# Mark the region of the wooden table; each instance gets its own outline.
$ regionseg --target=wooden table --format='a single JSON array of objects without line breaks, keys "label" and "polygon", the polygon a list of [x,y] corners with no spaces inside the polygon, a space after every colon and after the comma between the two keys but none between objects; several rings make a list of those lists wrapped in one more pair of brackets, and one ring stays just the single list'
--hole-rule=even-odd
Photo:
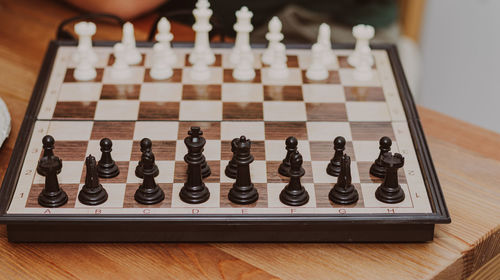
[{"label": "wooden table", "polygon": [[[251,279],[287,278],[314,279],[377,278],[384,279],[465,278],[484,266],[476,275],[484,278],[500,271],[500,135],[420,107],[419,112],[452,219],[452,223],[447,225],[437,225],[434,242],[422,244],[12,244],[7,242],[5,226],[0,226],[0,276],[7,278],[108,278],[117,276],[123,278],[148,276],[152,278]],[[7,104],[13,119],[11,136],[0,150],[0,178],[3,179],[30,95],[49,40],[54,38],[57,25],[62,19],[78,14],[75,10],[59,2],[43,1],[43,8],[41,2],[33,0],[11,1],[3,0],[0,5],[0,96]],[[154,17],[150,16],[134,21],[138,40],[144,40]],[[193,40],[193,34],[189,27],[173,24],[173,31],[178,41]],[[110,27],[100,31],[97,38],[120,39],[120,30]]]}]

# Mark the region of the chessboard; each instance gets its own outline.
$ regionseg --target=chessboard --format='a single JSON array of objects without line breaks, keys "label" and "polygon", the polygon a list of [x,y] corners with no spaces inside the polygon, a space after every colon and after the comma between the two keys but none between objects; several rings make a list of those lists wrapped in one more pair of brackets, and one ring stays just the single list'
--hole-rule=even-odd
[{"label": "chessboard", "polygon": [[[79,82],[72,77],[75,65],[71,58],[77,48],[73,43],[53,41],[50,45],[24,121],[1,189],[0,200],[1,221],[7,224],[9,240],[54,242],[61,241],[259,241],[315,242],[392,241],[400,242],[433,240],[434,224],[451,222],[413,102],[394,45],[374,45],[372,51],[374,62],[372,80],[360,82],[353,78],[353,68],[346,62],[353,45],[333,45],[338,61],[329,67],[329,78],[320,82],[308,80],[304,74],[310,62],[310,46],[287,46],[287,63],[290,73],[287,79],[275,81],[267,75],[268,67],[255,60],[256,77],[251,81],[243,82],[233,79],[229,45],[213,45],[216,61],[210,68],[210,80],[201,82],[190,78],[191,65],[187,58],[193,46],[188,44],[173,44],[178,58],[169,80],[153,80],[149,74],[152,63],[152,43],[137,42],[143,59],[139,64],[131,67],[133,76],[125,80],[114,80],[108,72],[114,60],[111,42],[96,42],[94,49],[98,56],[97,76],[93,81]],[[206,141],[204,153],[212,174],[203,180],[211,193],[208,201],[200,204],[188,204],[179,199],[179,192],[186,180],[185,145],[183,141],[191,126],[200,126]],[[85,159],[88,154],[100,157],[99,142],[104,137],[113,141],[112,155],[121,173],[112,179],[99,179],[109,196],[105,203],[95,206],[84,205],[76,198],[85,180]],[[224,175],[224,168],[232,157],[231,140],[242,135],[251,140],[254,161],[250,166],[251,177],[260,199],[249,205],[234,204],[227,197],[234,180]],[[385,135],[392,139],[392,152],[402,154],[405,159],[404,167],[399,170],[398,178],[406,198],[400,203],[384,203],[376,199],[375,192],[383,180],[370,175],[369,168],[379,153],[379,139]],[[40,206],[37,199],[44,186],[44,178],[35,172],[42,153],[42,137],[50,134],[55,140],[54,152],[64,163],[58,178],[61,188],[68,194],[68,201],[64,206],[52,208]],[[279,194],[290,179],[278,174],[278,167],[286,155],[285,140],[289,135],[297,138],[305,172],[301,180],[310,197],[308,202],[301,206],[287,206],[280,201]],[[337,179],[324,171],[334,153],[332,140],[338,136],[346,138],[345,153],[351,157],[352,182],[359,195],[359,200],[351,205],[334,204],[327,196]],[[140,204],[134,200],[134,194],[142,181],[133,173],[141,157],[139,141],[144,137],[151,138],[159,172],[156,180],[166,196],[162,202],[151,205]],[[264,50],[257,46],[252,50],[258,58]]]}]

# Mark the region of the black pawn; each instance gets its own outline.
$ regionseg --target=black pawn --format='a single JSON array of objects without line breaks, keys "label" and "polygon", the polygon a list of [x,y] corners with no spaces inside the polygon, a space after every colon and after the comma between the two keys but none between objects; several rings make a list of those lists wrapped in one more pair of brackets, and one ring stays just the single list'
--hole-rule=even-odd
[{"label": "black pawn", "polygon": [[60,159],[52,155],[47,157],[43,157],[40,161],[40,165],[43,169],[45,174],[45,184],[44,188],[41,192],[38,197],[38,202],[41,206],[46,207],[59,207],[67,203],[68,197],[66,193],[60,188],[57,176],[57,171],[59,167]]},{"label": "black pawn", "polygon": [[81,203],[88,205],[98,205],[103,203],[107,200],[108,196],[106,191],[99,182],[95,157],[89,155],[86,159],[86,172],[85,183],[78,195],[78,198]]},{"label": "black pawn", "polygon": [[331,160],[326,169],[327,174],[337,177],[340,173],[341,167],[341,163],[345,148],[346,141],[344,137],[340,136],[338,136],[333,141],[335,153]]},{"label": "black pawn", "polygon": [[100,178],[113,178],[119,175],[120,172],[118,167],[115,162],[112,158],[111,154],[112,148],[112,141],[108,138],[103,138],[100,142],[101,158],[97,165],[97,173]]},{"label": "black pawn", "polygon": [[158,203],[164,200],[165,196],[163,191],[156,183],[154,178],[155,168],[155,159],[153,154],[151,151],[147,151],[142,154],[141,158],[143,174],[143,183],[139,187],[135,193],[134,197],[137,202],[143,204],[149,205]]},{"label": "black pawn", "polygon": [[383,136],[379,141],[379,147],[380,151],[379,155],[370,168],[370,174],[376,177],[380,178],[384,178],[386,171],[386,170],[382,163],[382,157],[383,155],[391,150],[392,141],[389,137]]},{"label": "black pawn", "polygon": [[240,138],[234,138],[231,142],[231,150],[233,154],[232,158],[231,159],[225,169],[225,173],[228,178],[236,179],[237,171],[236,155],[237,149],[237,143],[239,139]]},{"label": "black pawn", "polygon": [[236,144],[237,154],[236,158],[237,168],[236,182],[233,185],[228,194],[228,199],[232,202],[238,204],[244,205],[251,204],[257,201],[259,197],[259,195],[253,184],[251,180],[250,171],[250,163],[254,162],[254,157],[250,153],[251,145],[251,141],[244,136],[241,136]]},{"label": "black pawn", "polygon": [[[41,159],[45,158],[48,159],[54,156],[54,150],[55,142],[54,138],[50,135],[45,135],[42,140],[43,148],[43,154]],[[57,157],[52,160],[58,160],[53,163],[57,162],[58,163],[55,168],[56,170],[56,174],[60,174],[62,167],[62,161],[58,158]],[[44,176],[46,174],[44,169],[41,166],[41,160],[40,160],[37,167],[37,171],[40,175]]]},{"label": "black pawn", "polygon": [[305,171],[302,167],[303,160],[301,155],[298,151],[294,151],[290,158],[290,181],[280,193],[280,201],[285,204],[291,206],[300,206],[305,204],[309,201],[309,197],[308,193],[305,189],[301,183],[301,177],[305,175]]},{"label": "black pawn", "polygon": [[357,202],[359,198],[358,192],[355,188],[352,183],[351,172],[350,168],[351,160],[348,155],[343,155],[341,165],[341,170],[336,183],[329,193],[329,199],[335,203],[344,205],[353,204]]},{"label": "black pawn", "polygon": [[290,176],[290,158],[291,156],[297,149],[298,142],[296,138],[292,136],[291,136],[286,139],[285,143],[287,152],[286,156],[283,160],[278,169],[279,174],[288,177]]},{"label": "black pawn", "polygon": [[204,145],[206,144],[206,140],[202,136],[200,138],[201,132],[199,127],[190,127],[189,136],[184,139],[184,142],[189,152],[184,157],[185,162],[188,164],[187,181],[181,189],[179,195],[182,201],[192,204],[197,204],[202,203],[208,200],[210,196],[210,192],[202,180],[202,164],[204,160],[204,157],[202,153]]},{"label": "black pawn", "polygon": [[404,158],[401,154],[397,153],[393,155],[389,151],[382,156],[382,163],[386,169],[386,173],[384,179],[382,183],[377,189],[375,193],[376,198],[380,201],[386,203],[398,203],[404,200],[405,196],[404,192],[398,182],[398,169],[404,166]]},{"label": "black pawn", "polygon": [[[140,142],[141,159],[136,167],[135,171],[135,175],[139,178],[143,178],[143,174],[142,165],[143,167],[142,158],[142,154],[146,153],[147,152],[152,152],[152,141],[148,138],[143,138]],[[159,170],[156,164],[154,164],[153,166],[154,172],[153,170],[154,176],[155,177],[159,176]]]}]

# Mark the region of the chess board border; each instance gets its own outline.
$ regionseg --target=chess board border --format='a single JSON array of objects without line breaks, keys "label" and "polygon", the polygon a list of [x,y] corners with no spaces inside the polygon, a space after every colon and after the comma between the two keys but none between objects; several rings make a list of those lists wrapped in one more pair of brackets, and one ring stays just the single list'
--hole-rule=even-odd
[{"label": "chess board border", "polygon": [[[292,214],[286,215],[103,215],[62,215],[6,214],[14,193],[35,124],[45,93],[58,49],[62,46],[77,46],[75,41],[51,41],[47,51],[24,118],[0,192],[0,223],[7,224],[9,241],[18,242],[34,241],[39,242],[80,241],[94,242],[105,241],[201,241],[316,242],[333,242],[384,241],[407,242],[428,241],[433,239],[434,224],[452,222],[449,215],[413,100],[399,58],[396,47],[391,44],[373,44],[371,48],[387,51],[417,155],[433,213],[423,214],[367,214],[319,215]],[[106,41],[94,42],[94,46],[110,47],[116,42]],[[333,49],[353,49],[353,44],[334,44]],[[136,42],[139,48],[152,48],[153,42]],[[310,45],[286,45],[290,49],[299,49],[310,48]],[[173,43],[174,47],[192,47],[193,43]],[[233,44],[215,43],[211,47],[228,48]],[[253,45],[252,48],[261,48],[265,45]]]}]

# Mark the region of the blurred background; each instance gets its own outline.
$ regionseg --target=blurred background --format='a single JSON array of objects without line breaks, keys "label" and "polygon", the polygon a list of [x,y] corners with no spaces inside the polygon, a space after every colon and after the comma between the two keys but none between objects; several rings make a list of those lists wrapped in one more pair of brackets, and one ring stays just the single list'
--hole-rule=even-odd
[{"label": "blurred background", "polygon": [[[232,29],[235,20],[234,11],[245,4],[254,12],[252,42],[265,42],[264,35],[267,30],[267,23],[274,14],[282,20],[286,43],[312,43],[316,39],[318,24],[325,21],[332,26],[332,38],[334,42],[353,42],[351,31],[352,26],[359,23],[366,23],[376,26],[376,37],[373,42],[389,42],[397,44],[407,77],[417,104],[500,133],[500,70],[500,37],[497,28],[500,24],[500,1],[490,0],[286,0],[261,1],[216,0],[210,1],[214,12],[215,41],[219,40],[222,33],[227,41],[231,41]],[[151,27],[160,15],[168,15],[176,41],[194,41],[194,34],[191,29],[194,0],[43,0],[1,0],[0,5],[0,63],[2,70],[0,96],[7,102],[24,102],[28,100],[16,101],[15,92],[24,91],[31,92],[37,73],[32,71],[33,65],[41,65],[45,49],[50,39],[54,39],[58,25],[62,20],[90,12],[112,13],[135,23],[137,40],[147,40]],[[93,39],[119,40],[121,36],[119,26],[104,22],[98,24],[98,33]],[[72,33],[72,22],[64,30]],[[10,112],[21,117],[23,112]]]}]

